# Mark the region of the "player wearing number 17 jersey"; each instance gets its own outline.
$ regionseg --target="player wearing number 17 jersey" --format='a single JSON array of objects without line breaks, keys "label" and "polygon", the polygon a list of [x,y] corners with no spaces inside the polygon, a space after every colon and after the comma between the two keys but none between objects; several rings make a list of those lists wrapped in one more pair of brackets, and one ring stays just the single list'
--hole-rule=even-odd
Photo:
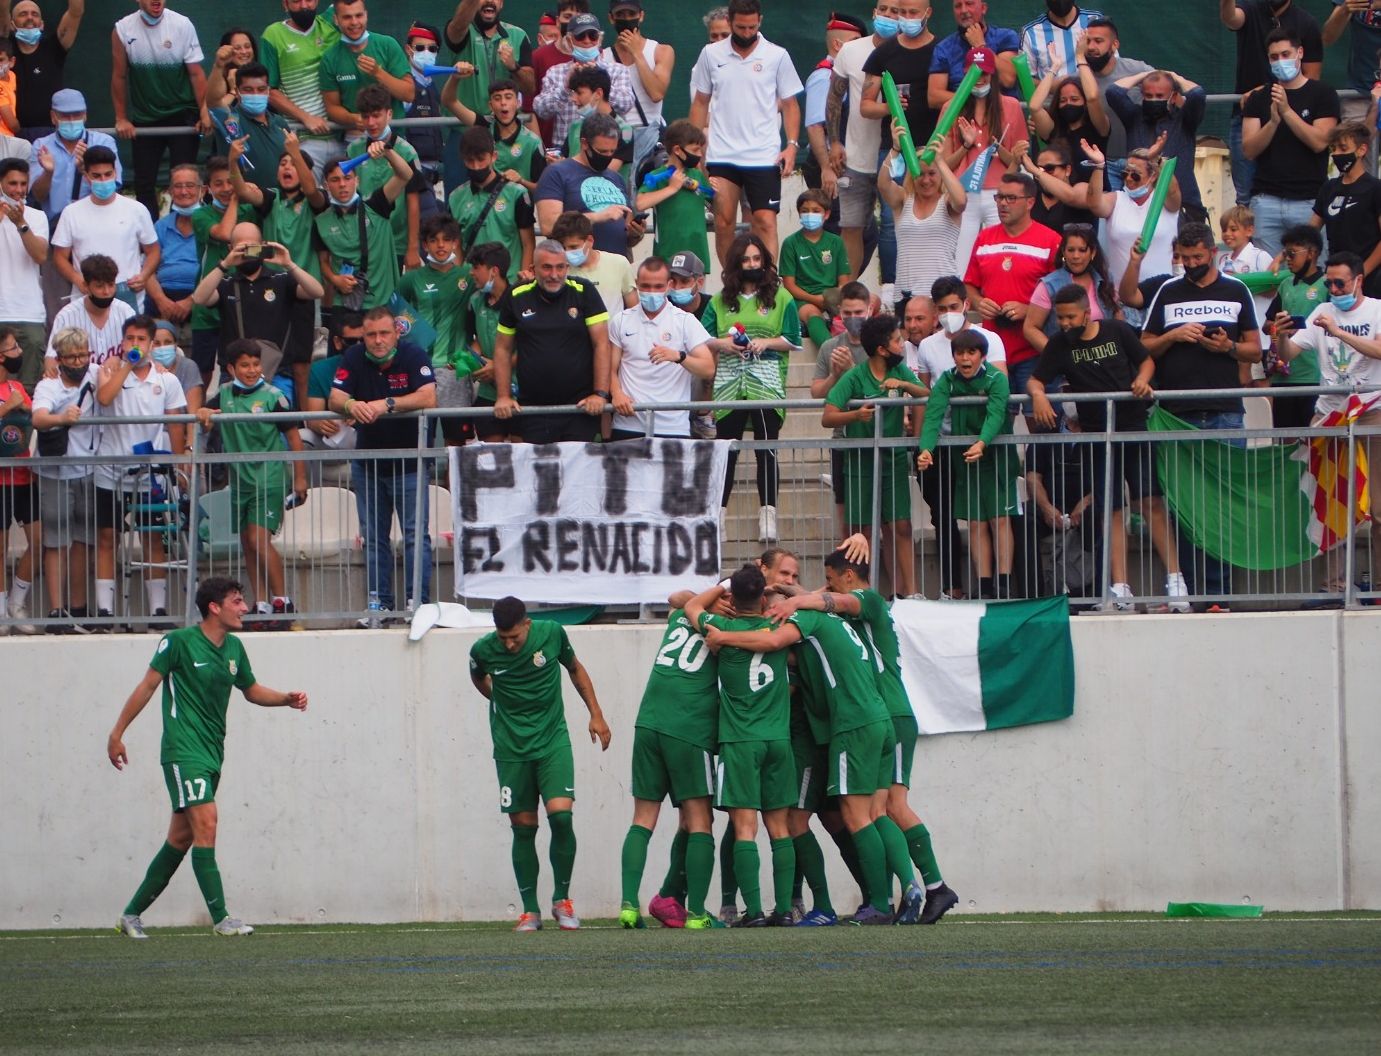
[{"label": "player wearing number 17 jersey", "polygon": [[668,927],[706,928],[719,924],[703,907],[715,863],[710,799],[713,789],[713,760],[718,728],[717,661],[682,609],[670,612],[662,641],[646,685],[635,724],[632,766],[633,819],[622,848],[623,905],[619,917],[624,928],[642,928],[639,894],[650,839],[659,815],[662,799],[669,795],[680,811],[681,821],[673,847],[673,859],[683,856],[687,904],[682,908],[668,892],[652,899],[651,914]]},{"label": "player wearing number 17 jersey", "polygon": [[552,914],[563,931],[581,926],[568,893],[576,849],[572,812],[574,797],[574,761],[564,711],[560,671],[563,666],[589,711],[589,735],[607,751],[611,737],[588,674],[577,658],[563,627],[555,622],[529,619],[523,601],[511,596],[498,600],[492,609],[496,630],[471,646],[470,671],[475,688],[490,702],[489,714],[494,756],[500,785],[499,809],[510,816],[513,843],[512,860],[524,909],[514,930],[526,932],[541,929],[540,909],[536,891],[539,869],[536,847],[539,796],[545,805],[551,836],[549,853],[554,876]]},{"label": "player wearing number 17 jersey", "polygon": [[218,814],[215,799],[223,761],[226,720],[231,688],[238,688],[249,702],[265,707],[287,706],[302,712],[308,704],[306,693],[276,691],[257,683],[241,641],[229,632],[241,629],[247,606],[239,583],[223,577],[211,577],[200,583],[195,600],[203,619],[198,625],[173,631],[161,638],[147,672],[128,699],[108,739],[107,751],[110,762],[121,771],[129,760],[122,736],[161,685],[163,725],[161,761],[173,811],[166,841],[149,866],[145,878],[118,921],[116,929],[133,939],[147,939],[140,917],[164,889],[191,848],[193,871],[211,916],[215,935],[250,935],[254,929],[229,915],[214,851]]}]

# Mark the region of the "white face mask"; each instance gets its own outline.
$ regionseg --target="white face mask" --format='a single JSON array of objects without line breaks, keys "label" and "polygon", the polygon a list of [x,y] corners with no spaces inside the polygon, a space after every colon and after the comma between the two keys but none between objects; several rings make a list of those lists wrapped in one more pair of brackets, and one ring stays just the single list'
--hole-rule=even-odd
[{"label": "white face mask", "polygon": [[966,321],[966,317],[964,313],[960,312],[945,312],[940,314],[939,320],[942,328],[946,334],[953,335],[962,329]]}]

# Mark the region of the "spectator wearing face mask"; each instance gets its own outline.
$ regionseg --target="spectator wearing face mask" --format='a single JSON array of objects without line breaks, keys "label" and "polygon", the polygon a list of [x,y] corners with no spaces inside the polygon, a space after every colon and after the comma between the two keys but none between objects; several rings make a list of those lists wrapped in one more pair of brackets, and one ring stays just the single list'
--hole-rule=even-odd
[{"label": "spectator wearing face mask", "polygon": [[7,13],[0,11],[0,36],[8,36],[13,42],[17,98],[18,134],[30,142],[53,132],[47,105],[55,92],[62,88],[66,58],[76,39],[85,11],[85,0],[68,0],[65,10],[55,29],[46,28],[42,11],[36,0],[17,0]]},{"label": "spectator wearing face mask", "polygon": [[[1141,60],[1124,56],[1120,51],[1121,44],[1116,25],[1110,18],[1103,17],[1090,21],[1085,32],[1085,57],[1093,74],[1099,91],[1106,101],[1107,91],[1115,81],[1138,74],[1151,72],[1154,68]],[[1106,153],[1113,158],[1123,158],[1127,152],[1125,129],[1119,116],[1109,107],[1104,109],[1111,122]]]},{"label": "spectator wearing face mask", "polygon": [[533,104],[534,112],[552,122],[552,133],[547,145],[560,149],[566,142],[570,126],[578,118],[580,107],[571,94],[571,76],[578,69],[598,66],[610,74],[610,88],[607,99],[614,112],[620,114],[632,109],[635,100],[629,68],[612,56],[612,52],[602,53],[600,47],[604,35],[598,18],[590,14],[577,14],[570,22],[568,31],[573,43],[571,60],[551,67],[544,76],[540,90]]},{"label": "spectator wearing face mask", "polygon": [[[813,377],[810,383],[810,394],[813,399],[825,399],[843,376],[856,366],[867,361],[868,354],[860,339],[863,325],[871,315],[871,294],[861,282],[850,282],[841,289],[839,300],[839,317],[844,328],[843,332],[820,345]],[[837,514],[837,532],[841,537],[846,534],[844,456],[842,449],[832,447],[830,481]],[[845,436],[843,425],[833,427],[832,436],[837,439]]]},{"label": "spectator wearing face mask", "polygon": [[[1120,284],[1132,252],[1143,231],[1155,184],[1160,173],[1160,162],[1144,149],[1137,149],[1128,157],[1124,173],[1124,189],[1109,194],[1104,191],[1105,160],[1101,152],[1086,145],[1085,150],[1093,160],[1095,167],[1089,182],[1089,210],[1104,222],[1101,229],[1101,238],[1110,274],[1114,282]],[[1178,225],[1180,198],[1177,170],[1164,204],[1164,211],[1156,227],[1141,270],[1145,274],[1156,275],[1170,272],[1171,248]]]},{"label": "spectator wearing face mask", "polygon": [[[199,370],[194,362],[184,354],[178,345],[178,333],[175,325],[166,320],[157,320],[152,349],[152,355],[157,368],[174,375],[182,386],[189,414],[196,414],[205,403],[205,387]],[[190,442],[190,430],[188,436]]]},{"label": "spectator wearing face mask", "polygon": [[[1180,189],[1184,222],[1206,222],[1207,218],[1194,170],[1196,134],[1205,112],[1206,94],[1203,88],[1179,74],[1169,71],[1154,71],[1121,79],[1108,89],[1107,103],[1117,114],[1125,129],[1129,150],[1150,149],[1159,143],[1158,157],[1162,159],[1177,158],[1176,179]],[[1130,91],[1140,88],[1141,100],[1139,105],[1133,101]]]},{"label": "spectator wearing face mask", "polygon": [[125,301],[116,298],[118,267],[112,259],[99,253],[84,259],[80,265],[85,294],[73,299],[58,312],[54,320],[51,337],[46,351],[45,377],[58,377],[58,351],[55,346],[55,337],[62,329],[75,328],[86,334],[91,363],[97,367],[118,353],[122,338],[124,323],[135,315],[134,309]]},{"label": "spectator wearing face mask", "polygon": [[1084,35],[1091,22],[1103,18],[1100,12],[1078,8],[1073,0],[1045,0],[1046,11],[1043,16],[1028,23],[1021,31],[1022,49],[1034,78],[1041,79],[1048,75],[1059,77],[1077,76],[1077,65],[1082,62],[1082,50]]},{"label": "spectator wearing face mask", "polygon": [[0,326],[13,331],[23,351],[23,365],[19,375],[26,389],[32,393],[42,368],[46,315],[39,268],[46,260],[49,252],[47,218],[41,211],[26,204],[29,176],[28,166],[19,159],[0,160],[0,272],[5,276],[0,285]]},{"label": "spectator wearing face mask", "polygon": [[1337,126],[1330,135],[1328,148],[1338,176],[1325,182],[1316,199],[1308,223],[1325,231],[1330,252],[1353,252],[1364,261],[1364,291],[1368,297],[1381,297],[1381,182],[1368,171],[1371,131],[1364,123],[1349,120]]},{"label": "spectator wearing face mask", "polygon": [[1097,82],[1087,58],[1087,37],[1080,35],[1075,47],[1076,74],[1058,77],[1054,68],[1047,71],[1038,84],[1029,105],[1035,135],[1048,146],[1058,140],[1068,150],[1072,164],[1067,182],[1083,185],[1087,182],[1091,170],[1082,163],[1087,159],[1079,145],[1083,139],[1105,151],[1111,125]]}]

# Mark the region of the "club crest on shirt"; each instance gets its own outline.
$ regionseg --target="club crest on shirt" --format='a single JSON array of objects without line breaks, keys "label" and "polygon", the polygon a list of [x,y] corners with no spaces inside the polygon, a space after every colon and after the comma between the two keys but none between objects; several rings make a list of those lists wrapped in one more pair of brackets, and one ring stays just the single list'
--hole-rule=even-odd
[{"label": "club crest on shirt", "polygon": [[759,73],[763,71],[764,67],[762,63],[758,62],[753,64],[753,70],[755,73]]},{"label": "club crest on shirt", "polygon": [[822,263],[828,264],[832,262],[832,251],[828,250],[824,250],[821,254],[821,259]]},{"label": "club crest on shirt", "polygon": [[234,659],[228,660],[228,667],[229,673],[233,676],[237,674],[237,663]]},{"label": "club crest on shirt", "polygon": [[544,667],[547,661],[544,655],[544,652],[539,650],[533,654],[533,665],[539,668]]},{"label": "club crest on shirt", "polygon": [[274,291],[270,289],[263,291],[263,299],[265,303],[273,303],[276,299],[276,295]]},{"label": "club crest on shirt", "polygon": [[1004,257],[1001,266],[1004,271],[1008,271],[1012,270],[1013,264],[1011,257]]},{"label": "club crest on shirt", "polygon": [[568,315],[573,319],[577,317],[578,313],[578,309],[574,306],[567,308]]},{"label": "club crest on shirt", "polygon": [[507,208],[507,203],[501,199],[495,201],[493,208],[495,212],[500,213],[504,212]]},{"label": "club crest on shirt", "polygon": [[519,158],[522,153],[522,147],[516,144],[510,147],[510,155],[515,158]]}]

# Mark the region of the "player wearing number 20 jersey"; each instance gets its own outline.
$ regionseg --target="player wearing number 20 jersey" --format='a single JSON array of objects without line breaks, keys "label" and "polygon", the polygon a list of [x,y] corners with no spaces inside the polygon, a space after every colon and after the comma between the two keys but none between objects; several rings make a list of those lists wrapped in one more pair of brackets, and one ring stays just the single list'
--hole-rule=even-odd
[{"label": "player wearing number 20 jersey", "polygon": [[[714,778],[713,755],[718,738],[717,660],[681,608],[670,613],[636,719],[632,764],[633,822],[625,838],[622,855],[623,906],[619,917],[624,928],[642,927],[639,890],[646,861],[648,843],[657,820],[661,801],[668,795],[681,810],[681,823],[672,846],[672,867],[662,891],[650,904],[652,915],[669,927],[684,927],[688,912],[699,928],[705,920],[704,899],[712,876],[714,851],[710,806]],[[674,898],[683,872],[685,876],[685,907]]]}]

